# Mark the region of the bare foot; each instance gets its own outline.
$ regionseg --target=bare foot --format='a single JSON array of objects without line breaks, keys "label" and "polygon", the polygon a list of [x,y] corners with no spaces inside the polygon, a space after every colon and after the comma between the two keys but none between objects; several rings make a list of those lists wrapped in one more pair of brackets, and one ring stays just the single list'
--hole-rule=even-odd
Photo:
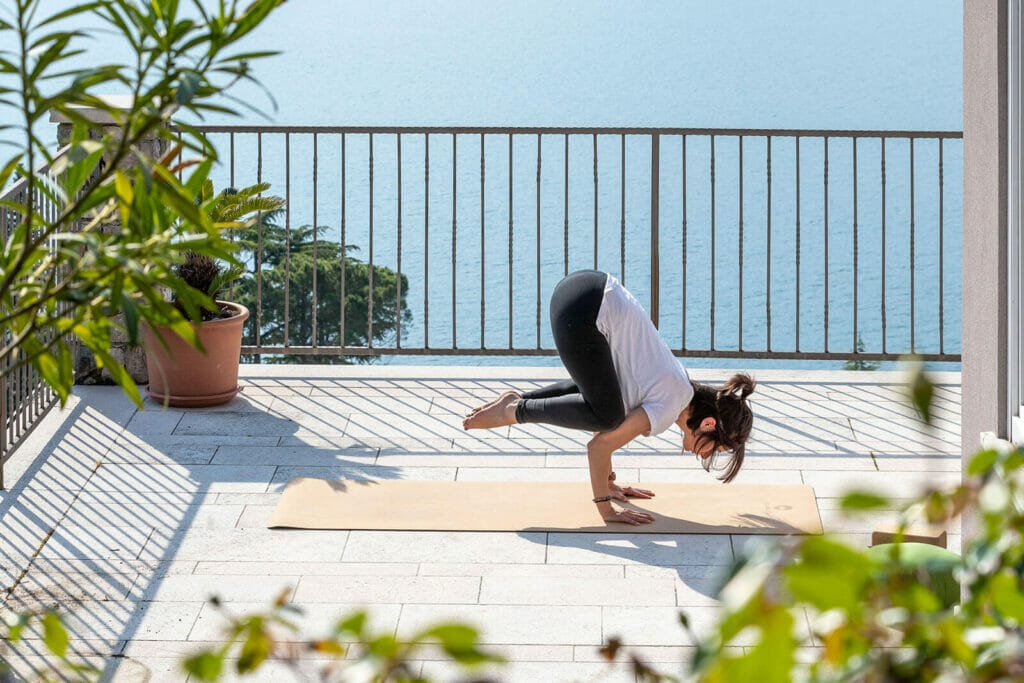
[{"label": "bare foot", "polygon": [[475,408],[465,415],[466,418],[472,417],[481,411],[491,407],[497,404],[509,396],[513,396],[517,399],[521,398],[521,394],[519,392],[508,390],[499,395],[496,399]]},{"label": "bare foot", "polygon": [[519,398],[515,392],[505,392],[500,398],[467,417],[463,423],[464,429],[488,429],[515,424],[515,405]]}]

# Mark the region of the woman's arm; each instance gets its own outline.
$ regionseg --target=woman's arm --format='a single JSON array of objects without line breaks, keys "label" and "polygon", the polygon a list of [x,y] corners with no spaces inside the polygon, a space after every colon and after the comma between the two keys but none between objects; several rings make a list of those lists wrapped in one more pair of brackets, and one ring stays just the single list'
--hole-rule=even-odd
[{"label": "woman's arm", "polygon": [[[650,430],[649,418],[643,408],[638,407],[629,413],[621,424],[613,430],[597,433],[588,444],[588,459],[594,499],[610,497],[609,477],[611,470],[611,456],[614,451],[626,444],[634,438]],[[653,518],[650,514],[630,509],[615,510],[609,500],[597,503],[599,512],[606,521],[619,521],[635,525],[652,522]]]}]

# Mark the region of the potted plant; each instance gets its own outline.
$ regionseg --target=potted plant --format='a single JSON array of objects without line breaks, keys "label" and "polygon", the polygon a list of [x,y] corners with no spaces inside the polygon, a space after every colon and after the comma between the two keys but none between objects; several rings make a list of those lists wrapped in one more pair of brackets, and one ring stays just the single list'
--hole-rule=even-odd
[{"label": "potted plant", "polygon": [[[238,374],[243,326],[250,313],[244,305],[220,299],[222,292],[245,272],[240,263],[225,263],[197,251],[186,251],[182,262],[175,266],[175,275],[198,295],[199,306],[176,298],[173,303],[191,323],[196,336],[194,344],[168,327],[143,325],[142,330],[149,377],[147,392],[153,399],[169,406],[197,407],[218,405],[230,401],[239,391]],[[199,196],[201,210],[221,229],[232,230],[251,226],[262,214],[276,212],[285,203],[278,197],[260,195],[270,187],[265,182],[238,190],[228,189],[214,196],[212,181],[206,180]]]}]

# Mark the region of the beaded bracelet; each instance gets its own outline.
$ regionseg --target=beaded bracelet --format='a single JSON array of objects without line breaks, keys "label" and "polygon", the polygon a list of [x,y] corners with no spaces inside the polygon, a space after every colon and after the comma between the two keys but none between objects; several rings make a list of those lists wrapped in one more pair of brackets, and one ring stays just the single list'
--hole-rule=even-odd
[{"label": "beaded bracelet", "polygon": [[614,471],[612,471],[609,476],[609,481],[615,481],[616,479],[616,475]]},{"label": "beaded bracelet", "polygon": [[612,500],[612,496],[607,496],[595,498],[594,497],[593,502],[596,503],[607,502]]}]

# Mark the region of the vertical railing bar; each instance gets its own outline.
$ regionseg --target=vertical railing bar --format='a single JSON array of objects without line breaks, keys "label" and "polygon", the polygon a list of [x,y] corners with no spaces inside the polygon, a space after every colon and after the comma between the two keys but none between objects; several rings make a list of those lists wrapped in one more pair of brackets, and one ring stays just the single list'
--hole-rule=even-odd
[{"label": "vertical railing bar", "polygon": [[944,230],[944,185],[943,144],[944,140],[940,138],[938,142],[939,146],[939,353],[944,355]]},{"label": "vertical railing bar", "polygon": [[881,144],[881,238],[881,295],[882,353],[886,353],[887,343],[886,329],[887,325],[886,305],[886,187],[885,138],[881,137]]},{"label": "vertical railing bar", "polygon": [[829,206],[828,157],[829,139],[826,135],[823,139],[824,152],[823,157],[823,182],[824,234],[824,300],[823,304],[824,312],[824,352],[829,353],[829,231]]},{"label": "vertical railing bar", "polygon": [[593,172],[594,194],[594,204],[593,208],[594,222],[593,233],[594,237],[593,252],[593,269],[597,271],[598,265],[599,223],[598,225],[599,205],[598,174],[598,154],[597,135],[595,132],[592,137],[593,143]]},{"label": "vertical railing bar", "polygon": [[801,223],[800,210],[801,206],[800,195],[800,139],[798,135],[795,139],[795,238],[796,279],[795,322],[795,351],[800,352],[800,311],[801,307],[800,290],[801,280],[800,276],[801,246]]},{"label": "vertical railing bar", "polygon": [[566,133],[564,136],[564,177],[563,186],[564,190],[563,215],[564,219],[563,240],[563,276],[568,274],[569,236],[569,137]]},{"label": "vertical railing bar", "polygon": [[[257,347],[261,347],[262,315],[262,276],[263,254],[263,230],[262,211],[257,216],[257,249],[256,262],[254,266],[256,273],[256,286],[257,290],[256,303],[255,342]],[[262,133],[257,133],[257,184],[262,183]]]},{"label": "vertical railing bar", "polygon": [[346,232],[346,135],[343,131],[341,135],[341,186],[340,190],[341,198],[340,248],[341,261],[340,272],[340,314],[339,345],[343,348],[347,347],[345,315],[346,301],[345,281],[347,257]]},{"label": "vertical railing bar", "polygon": [[687,348],[686,337],[686,317],[687,253],[687,233],[688,229],[687,220],[687,152],[686,147],[687,137],[684,133],[681,140],[681,173],[682,231],[681,238],[682,242],[681,294],[681,307],[682,311],[681,326],[681,350],[685,352]]},{"label": "vertical railing bar", "polygon": [[396,287],[396,348],[401,348],[402,291],[402,168],[401,133],[396,134],[397,158],[397,253],[396,266],[397,270]]},{"label": "vertical railing bar", "polygon": [[771,135],[766,137],[766,188],[767,192],[766,203],[766,216],[767,220],[766,227],[766,351],[771,352],[771,238],[772,234],[771,221],[772,216],[771,189]]},{"label": "vertical railing bar", "polygon": [[285,182],[286,186],[285,197],[285,267],[284,290],[284,346],[288,347],[290,343],[289,325],[290,311],[290,296],[289,292],[290,282],[290,211],[291,207],[290,196],[290,133],[285,132],[285,163],[286,169]]},{"label": "vertical railing bar", "polygon": [[743,351],[743,236],[743,143],[744,135],[739,135],[738,140],[739,151],[738,164],[738,174],[739,178],[738,197],[738,272],[739,276],[738,293],[738,350]]},{"label": "vertical railing bar", "polygon": [[311,344],[314,348],[318,346],[318,261],[318,133],[313,133],[313,164],[312,171],[313,193],[313,230],[312,234],[313,240],[312,296],[311,339]]},{"label": "vertical railing bar", "polygon": [[480,349],[485,349],[485,326],[486,304],[486,267],[485,226],[485,136],[481,132],[480,137],[480,268],[481,272],[480,293]]},{"label": "vertical railing bar", "polygon": [[425,142],[424,167],[424,348],[430,348],[429,343],[429,258],[430,254],[429,241],[429,132],[424,134]]},{"label": "vertical railing bar", "polygon": [[513,347],[513,235],[513,135],[509,132],[508,139],[508,306],[509,326],[508,347],[511,351]]},{"label": "vertical railing bar", "polygon": [[710,260],[711,272],[710,315],[710,350],[715,350],[715,319],[716,289],[715,285],[716,275],[716,208],[715,204],[716,190],[715,165],[715,136],[713,133],[710,137],[710,183],[711,191],[710,202],[711,224],[711,256]]},{"label": "vertical railing bar", "polygon": [[457,310],[456,305],[457,289],[457,262],[456,258],[457,252],[457,134],[453,132],[452,137],[452,255],[452,348],[457,350]]},{"label": "vertical railing bar", "polygon": [[373,325],[374,303],[374,156],[373,133],[369,133],[368,144],[369,193],[368,210],[368,278],[367,301],[367,348],[373,348]]},{"label": "vertical railing bar", "polygon": [[658,327],[660,314],[659,310],[660,286],[660,217],[659,213],[660,203],[660,135],[654,132],[651,136],[651,212],[650,223],[651,236],[650,273],[651,281],[651,309],[650,313],[653,324]]},{"label": "vertical railing bar", "polygon": [[910,144],[910,252],[910,345],[912,354],[916,351],[915,336],[915,328],[916,324],[915,311],[915,206],[914,138],[910,137]]},{"label": "vertical railing bar", "polygon": [[[0,490],[5,490],[6,486],[4,478],[4,465],[8,455],[8,399],[7,395],[8,391],[8,381],[7,377],[0,377]],[[6,241],[6,233],[7,219],[6,210],[2,210],[3,220],[4,241]]]},{"label": "vertical railing bar", "polygon": [[854,352],[860,352],[858,345],[859,334],[858,329],[858,303],[859,279],[858,275],[859,257],[858,224],[858,209],[857,138],[852,138],[853,166],[853,348]]},{"label": "vertical railing bar", "polygon": [[230,172],[229,185],[234,188],[235,184],[235,133],[231,132],[229,137],[230,143]]},{"label": "vertical railing bar", "polygon": [[542,158],[542,136],[538,132],[537,136],[536,189],[536,276],[535,280],[536,286],[536,348],[541,349],[541,222],[541,180]]},{"label": "vertical railing bar", "polygon": [[620,266],[619,279],[624,285],[626,281],[625,262],[625,246],[626,242],[625,223],[625,187],[626,163],[625,134],[620,135]]}]

